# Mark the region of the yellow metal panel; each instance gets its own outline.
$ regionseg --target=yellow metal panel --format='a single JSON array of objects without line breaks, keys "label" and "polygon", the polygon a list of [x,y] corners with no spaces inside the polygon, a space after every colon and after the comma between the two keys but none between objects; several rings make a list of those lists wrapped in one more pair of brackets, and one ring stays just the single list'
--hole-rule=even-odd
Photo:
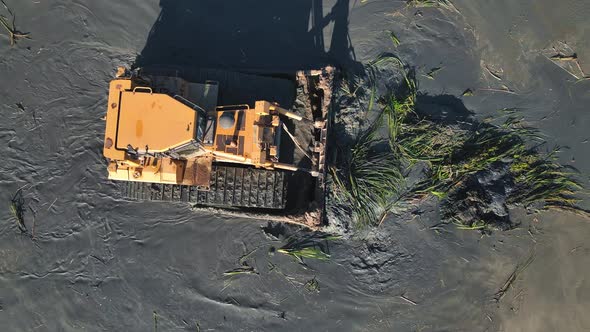
[{"label": "yellow metal panel", "polygon": [[121,93],[121,97],[116,146],[120,149],[126,149],[128,145],[143,151],[147,145],[150,152],[161,152],[189,142],[195,138],[197,114],[193,109],[165,94],[126,91]]},{"label": "yellow metal panel", "polygon": [[113,171],[109,170],[109,173],[108,178],[114,180],[123,180],[127,181],[130,180],[129,173],[129,169],[126,168],[124,169],[119,168]]},{"label": "yellow metal panel", "polygon": [[111,81],[110,85],[106,118],[105,138],[104,143],[103,153],[105,157],[115,160],[122,160],[125,156],[125,151],[119,150],[116,149],[115,144],[117,132],[117,127],[119,108],[119,101],[120,93],[123,91],[131,88],[131,80],[127,79],[118,79]]},{"label": "yellow metal panel", "polygon": [[161,180],[162,182],[171,183],[178,183],[182,182],[184,171],[184,162],[167,158],[163,158],[160,170]]},{"label": "yellow metal panel", "polygon": [[[260,153],[256,144],[253,144],[253,131],[257,127],[255,123],[260,117],[256,114],[257,110],[249,108],[240,111],[243,115],[244,130],[237,129],[238,123],[238,118],[237,113],[234,115],[235,123],[233,127],[228,129],[223,128],[218,125],[216,128],[216,135],[214,145],[216,147],[220,144],[217,140],[217,135],[226,135],[236,137],[243,136],[244,140],[243,157],[247,159],[251,158],[253,154],[256,155]],[[217,111],[217,124],[219,124],[219,119],[224,112],[225,111]]]}]

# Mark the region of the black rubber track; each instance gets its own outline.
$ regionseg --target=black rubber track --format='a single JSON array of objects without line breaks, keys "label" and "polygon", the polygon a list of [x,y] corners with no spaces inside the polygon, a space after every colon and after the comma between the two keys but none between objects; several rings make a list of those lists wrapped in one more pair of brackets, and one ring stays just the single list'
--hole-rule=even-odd
[{"label": "black rubber track", "polygon": [[275,209],[284,209],[286,204],[286,186],[285,175],[283,171],[213,165],[211,175],[211,187],[209,191],[200,190],[195,186],[126,181],[122,184],[123,195],[128,198],[136,200],[188,202],[197,205],[227,207],[241,207]]}]

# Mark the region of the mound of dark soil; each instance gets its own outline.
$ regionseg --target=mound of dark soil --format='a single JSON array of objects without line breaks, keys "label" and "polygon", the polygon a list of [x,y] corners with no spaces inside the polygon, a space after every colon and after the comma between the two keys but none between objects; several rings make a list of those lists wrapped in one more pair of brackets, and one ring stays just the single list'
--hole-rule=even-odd
[{"label": "mound of dark soil", "polygon": [[455,219],[461,223],[473,227],[481,226],[485,225],[497,229],[505,230],[513,228],[516,225],[509,219],[509,209],[507,203],[508,197],[514,186],[514,182],[509,173],[509,165],[504,163],[499,162],[494,164],[487,170],[478,172],[468,178],[442,202],[441,209],[443,218],[451,220]]}]

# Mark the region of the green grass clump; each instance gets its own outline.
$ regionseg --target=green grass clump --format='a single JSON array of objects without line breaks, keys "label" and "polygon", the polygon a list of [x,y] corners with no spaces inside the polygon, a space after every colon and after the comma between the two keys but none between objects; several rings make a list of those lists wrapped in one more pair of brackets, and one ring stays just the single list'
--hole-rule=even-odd
[{"label": "green grass clump", "polygon": [[408,165],[413,165],[419,162],[426,162],[430,164],[443,161],[448,156],[455,150],[461,141],[464,132],[448,127],[442,127],[427,119],[418,117],[414,110],[414,105],[415,95],[401,99],[390,97],[383,110],[382,115],[386,124],[391,151],[395,154],[397,159]]},{"label": "green grass clump", "polygon": [[[388,126],[395,126],[395,118],[386,118],[381,112],[356,138],[351,146],[340,146],[338,158],[336,165],[330,168],[332,183],[332,193],[338,202],[344,204],[350,210],[355,226],[361,227],[379,224],[385,216],[394,210],[397,202],[395,197],[399,196],[400,189],[404,187],[404,175],[398,158],[387,146],[388,138],[382,135],[382,130],[386,120]],[[373,69],[382,64],[391,63],[397,66],[403,66],[402,60],[394,56],[381,56],[370,64],[368,69]],[[374,107],[379,107],[374,84],[365,90],[370,91],[365,114],[370,114]],[[396,110],[401,113],[409,112],[413,107],[414,100],[406,97],[406,103],[398,103]],[[415,86],[411,86],[414,81],[406,80],[409,90],[415,91]]]},{"label": "green grass clump", "polygon": [[425,183],[429,183],[428,190],[446,191],[461,182],[468,176],[487,169],[495,162],[513,162],[532,152],[527,145],[526,138],[536,139],[540,138],[534,130],[522,126],[513,118],[509,118],[500,126],[478,123],[473,123],[472,127],[467,130],[463,130],[453,126],[438,124],[433,124],[431,130],[441,133],[449,133],[448,137],[435,147],[436,154],[427,156],[436,157],[430,165],[429,179]]},{"label": "green grass clump", "polygon": [[281,248],[276,251],[293,257],[303,264],[303,258],[309,259],[324,260],[328,260],[331,256],[320,249],[316,247],[306,247],[302,248]]},{"label": "green grass clump", "polygon": [[377,150],[378,141],[374,132],[374,128],[371,128],[356,140],[349,153],[343,159],[340,168],[331,167],[332,177],[335,185],[333,192],[339,201],[349,203],[353,214],[359,225],[368,225],[373,224],[379,220],[379,216],[386,211],[393,197],[403,182],[403,176],[397,162],[391,153]]},{"label": "green grass clump", "polygon": [[507,178],[514,182],[514,188],[507,194],[507,203],[527,205],[540,201],[547,207],[561,207],[574,208],[578,200],[574,198],[575,192],[583,188],[575,178],[575,173],[567,169],[556,161],[557,148],[546,154],[539,149],[545,142],[536,130],[525,126],[521,121],[510,115],[505,121],[498,125],[474,122],[469,131],[439,124],[430,124],[428,129],[432,132],[441,133],[447,132],[454,133],[441,145],[433,144],[433,138],[441,134],[428,134],[424,146],[434,146],[432,150],[422,149],[418,160],[429,162],[428,178],[422,182],[422,191],[443,197],[466,181],[468,177],[491,168],[496,164],[508,164]]},{"label": "green grass clump", "polygon": [[[329,260],[330,256],[327,249],[328,247],[328,241],[336,241],[340,239],[340,236],[334,236],[323,233],[313,233],[303,236],[297,236],[295,235],[290,237],[287,243],[280,248],[276,250],[277,252],[294,257],[299,262],[304,265],[303,259]],[[272,253],[275,251],[274,247],[270,249]]]},{"label": "green grass clump", "polygon": [[523,154],[511,165],[510,170],[514,178],[517,185],[514,191],[510,196],[510,202],[515,203],[531,204],[537,201],[543,201],[547,208],[557,208],[574,209],[579,200],[575,198],[576,191],[583,190],[582,186],[574,177],[575,173],[565,168],[557,162],[557,155],[558,149],[555,149],[546,155],[543,155],[531,153]]},{"label": "green grass clump", "polygon": [[[405,71],[399,92],[378,98],[373,85],[369,105],[381,110],[374,122],[361,134],[350,148],[348,153],[344,152],[337,161],[338,167],[331,168],[333,186],[332,192],[338,201],[349,207],[357,226],[379,225],[386,215],[394,210],[395,205],[401,202],[407,204],[418,197],[433,195],[446,202],[448,207],[456,204],[450,200],[461,200],[463,207],[473,205],[465,200],[469,195],[453,195],[462,190],[487,190],[485,186],[479,189],[469,187],[477,183],[469,180],[478,174],[491,170],[500,173],[506,196],[499,204],[520,205],[526,206],[539,202],[546,208],[559,208],[577,211],[582,211],[577,205],[576,193],[583,189],[572,171],[558,163],[556,157],[558,148],[545,153],[541,149],[546,143],[537,130],[526,126],[522,120],[516,117],[517,109],[503,109],[500,117],[494,121],[479,122],[473,119],[463,120],[439,120],[416,111],[417,89],[414,76]],[[377,65],[392,64],[405,68],[400,59],[394,56],[381,56],[369,65],[369,73],[375,81]],[[465,225],[464,229],[482,229],[486,227],[486,217],[477,215],[474,220],[457,220],[457,214],[444,216]],[[410,174],[417,166],[422,172],[422,177],[409,187],[404,178],[405,174]],[[482,195],[477,204],[488,204]],[[483,213],[486,208],[473,210]]]},{"label": "green grass clump", "polygon": [[[487,170],[495,163],[503,163],[509,165],[509,178],[514,181],[515,187],[508,196],[508,203],[527,205],[541,200],[548,206],[560,205],[573,207],[577,201],[573,197],[575,191],[582,188],[574,178],[574,173],[566,170],[563,166],[556,162],[557,149],[545,154],[539,151],[539,146],[545,142],[535,129],[524,126],[520,120],[511,116],[500,125],[476,123],[474,127],[455,136],[453,146],[448,149],[437,149],[438,153],[443,151],[441,159],[432,160],[428,179],[422,184],[428,184],[425,189],[431,192],[447,192],[464,182],[468,176]],[[443,130],[443,126],[439,126],[438,130]]]}]

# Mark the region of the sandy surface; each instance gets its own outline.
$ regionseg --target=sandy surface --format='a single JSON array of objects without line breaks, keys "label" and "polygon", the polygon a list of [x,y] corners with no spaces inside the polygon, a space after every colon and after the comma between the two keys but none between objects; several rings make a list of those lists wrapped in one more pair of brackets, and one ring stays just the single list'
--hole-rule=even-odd
[{"label": "sandy surface", "polygon": [[[550,60],[554,47],[576,52],[582,70],[590,72],[588,1],[454,1],[457,11],[406,8],[403,1],[297,1],[289,5],[271,1],[176,1],[6,0],[17,15],[17,27],[34,37],[11,48],[4,38],[0,47],[0,88],[2,160],[0,164],[0,200],[7,205],[14,192],[22,186],[27,209],[25,217],[30,232],[34,227],[35,243],[19,233],[7,207],[0,210],[0,325],[3,331],[152,331],[210,331],[334,331],[590,331],[590,321],[584,310],[589,304],[589,220],[563,213],[528,214],[516,209],[513,216],[523,223],[517,230],[485,236],[451,227],[436,232],[429,227],[439,222],[434,204],[414,220],[387,220],[380,232],[364,234],[359,239],[327,243],[332,259],[326,262],[309,262],[307,269],[290,258],[267,252],[285,242],[267,237],[261,230],[266,221],[242,220],[190,210],[187,206],[121,201],[114,185],[107,181],[101,153],[107,86],[116,66],[163,62],[286,74],[300,68],[335,63],[353,71],[383,52],[395,53],[417,69],[422,105],[442,112],[461,105],[483,118],[504,107],[517,107],[530,124],[540,128],[551,145],[566,146],[560,160],[577,168],[586,186],[590,172],[588,94],[590,81],[577,82],[575,77]],[[499,304],[492,299],[516,267],[533,254],[535,259],[517,278]],[[222,273],[240,266],[240,258],[254,250],[247,260],[259,273],[225,278]],[[316,277],[320,292],[306,291],[304,283]],[[394,31],[402,43],[394,48],[387,31]],[[442,67],[431,80],[426,75],[435,67]],[[474,92],[474,96],[460,96],[467,88]]]}]

